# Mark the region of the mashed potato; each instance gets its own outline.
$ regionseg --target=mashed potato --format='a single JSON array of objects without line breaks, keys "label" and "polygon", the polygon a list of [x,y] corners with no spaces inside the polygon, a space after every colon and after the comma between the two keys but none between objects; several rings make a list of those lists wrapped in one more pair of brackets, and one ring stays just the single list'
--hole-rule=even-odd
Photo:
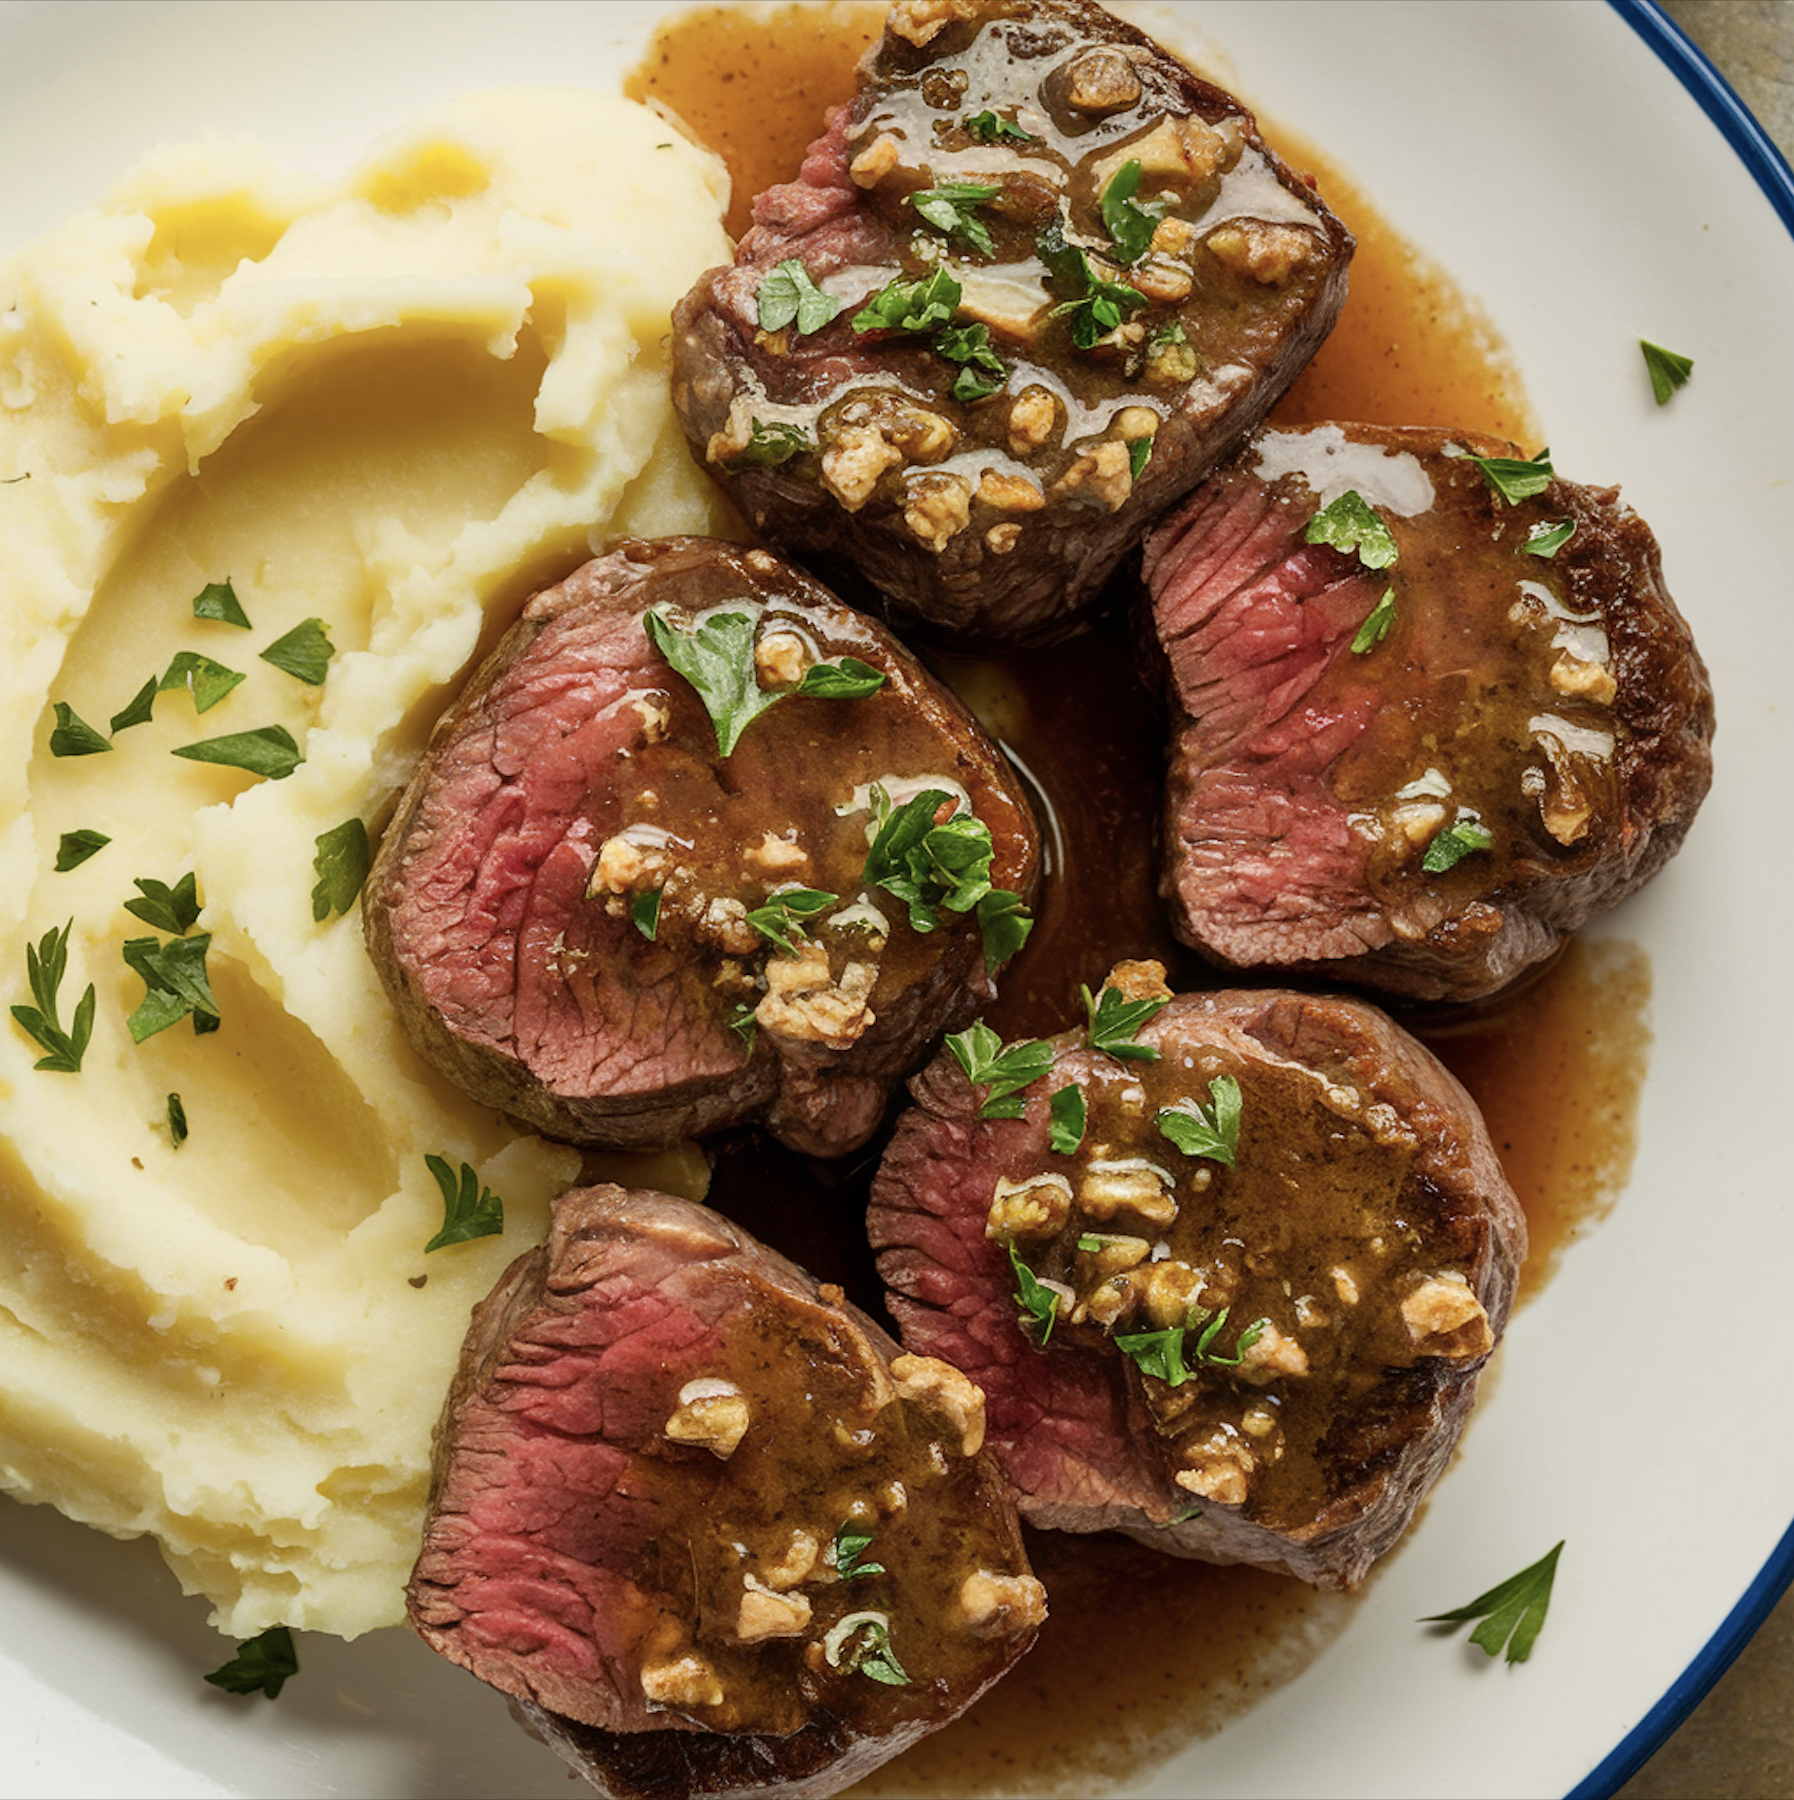
[{"label": "mashed potato", "polygon": [[[34,1069],[43,1048],[9,1020],[0,1034],[0,1487],[118,1534],[154,1533],[184,1585],[209,1597],[218,1626],[241,1638],[277,1622],[349,1635],[398,1620],[426,1492],[430,1437],[472,1304],[544,1227],[547,1203],[577,1172],[573,1153],[520,1135],[443,1085],[407,1049],[364,952],[356,909],[314,920],[316,839],[355,818],[374,829],[455,684],[540,581],[557,578],[611,536],[720,527],[667,406],[662,345],[672,304],[704,268],[727,259],[721,168],[646,110],[598,95],[556,91],[474,97],[397,132],[336,183],[283,170],[246,145],[161,150],[106,203],[0,268],[0,912],[0,994],[28,1005],[27,948],[72,920],[57,1013],[67,1028],[89,983],[97,1005],[79,1073]],[[126,1026],[146,987],[121,954],[126,940],[174,938],[125,910],[140,880],[172,887],[195,873],[220,1027],[200,1034],[191,1016],[136,1043]],[[444,1214],[428,1155],[469,1164],[506,1205],[504,1234],[424,1253]],[[284,779],[170,754],[194,741],[280,726],[305,759]],[[185,650],[246,677],[200,714],[201,692],[160,691],[147,723],[110,723]],[[287,673],[260,653],[313,618],[335,647],[321,686]],[[56,702],[112,743],[103,753],[53,755]],[[228,581],[250,626],[194,615],[195,596]],[[110,839],[76,868],[55,869],[64,833]],[[189,1134],[178,1143],[168,1097],[178,1094]]]}]

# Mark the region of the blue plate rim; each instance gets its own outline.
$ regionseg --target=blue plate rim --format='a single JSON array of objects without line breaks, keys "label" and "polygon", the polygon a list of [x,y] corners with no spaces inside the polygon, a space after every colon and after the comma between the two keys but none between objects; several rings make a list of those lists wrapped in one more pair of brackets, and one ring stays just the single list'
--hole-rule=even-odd
[{"label": "blue plate rim", "polygon": [[[1568,1800],[1604,1800],[1637,1771],[1683,1721],[1735,1659],[1794,1580],[1794,1524],[1790,1525],[1746,1592],[1669,1689],[1620,1742],[1569,1794]],[[1608,0],[1610,4],[1679,81],[1735,151],[1790,234],[1794,236],[1794,170],[1743,101],[1705,55],[1654,0]]]}]

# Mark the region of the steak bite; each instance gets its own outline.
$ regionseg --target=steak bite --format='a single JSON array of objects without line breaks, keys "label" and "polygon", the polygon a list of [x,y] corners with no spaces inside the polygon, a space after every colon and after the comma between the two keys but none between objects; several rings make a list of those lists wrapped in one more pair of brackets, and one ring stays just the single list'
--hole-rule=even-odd
[{"label": "steak bite", "polygon": [[1467,999],[1491,993],[1553,953],[1568,932],[1638,889],[1677,850],[1710,783],[1713,704],[1705,667],[1662,580],[1656,540],[1615,491],[1567,482],[1503,442],[1440,430],[1330,424],[1260,433],[1148,539],[1143,568],[1175,713],[1166,801],[1163,887],[1179,937],[1232,968],[1325,974],[1422,1000]]},{"label": "steak bite", "polygon": [[850,570],[903,613],[967,640],[1011,642],[1063,636],[1140,533],[1263,417],[1326,336],[1343,301],[1351,235],[1263,142],[1250,115],[1139,32],[1086,0],[900,0],[863,65],[860,89],[811,148],[796,180],[760,195],[734,266],[709,272],[674,312],[673,395],[695,454],[766,537],[843,582]]},{"label": "steak bite", "polygon": [[1037,860],[1035,821],[1011,771],[964,710],[890,635],[766,552],[700,539],[628,542],[538,595],[443,720],[386,833],[363,908],[370,948],[414,1045],[473,1096],[556,1138],[644,1149],[757,1117],[796,1150],[837,1155],[862,1142],[881,1118],[889,1087],[994,992],[989,975],[1020,942]]},{"label": "steak bite", "polygon": [[982,1396],[957,1370],[901,1351],[867,1316],[708,1209],[660,1194],[605,1185],[568,1192],[557,1202],[547,1244],[516,1261],[476,1312],[438,1431],[432,1504],[408,1599],[411,1622],[433,1648],[514,1698],[522,1715],[605,1794],[831,1794],[964,1709],[1028,1647],[1045,1611],[999,1471],[981,1451]]},{"label": "steak bite", "polygon": [[1048,1039],[1018,1071],[1026,1085],[1011,1098],[975,1056],[972,1078],[945,1052],[911,1083],[917,1105],[901,1119],[875,1182],[869,1226],[905,1345],[954,1364],[985,1390],[989,1441],[1032,1524],[1074,1531],[1119,1530],[1176,1555],[1266,1567],[1323,1587],[1352,1587],[1397,1539],[1448,1459],[1473,1402],[1477,1373],[1505,1325],[1526,1243],[1525,1222],[1471,1100],[1429,1052],[1369,1005],[1341,998],[1224,991],[1169,998],[1157,963],[1121,964],[1100,996],[1093,1029]]}]

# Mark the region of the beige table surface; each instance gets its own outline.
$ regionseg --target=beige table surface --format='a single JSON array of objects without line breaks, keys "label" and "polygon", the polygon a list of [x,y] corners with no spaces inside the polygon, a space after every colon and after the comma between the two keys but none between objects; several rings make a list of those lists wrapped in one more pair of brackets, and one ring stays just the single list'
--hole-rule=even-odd
[{"label": "beige table surface", "polygon": [[[1622,1800],[1794,1800],[1794,1591],[1790,1592],[1689,1719],[1618,1793]],[[1794,162],[1794,0],[1664,0],[1665,9],[1728,79],[1790,160]]]}]

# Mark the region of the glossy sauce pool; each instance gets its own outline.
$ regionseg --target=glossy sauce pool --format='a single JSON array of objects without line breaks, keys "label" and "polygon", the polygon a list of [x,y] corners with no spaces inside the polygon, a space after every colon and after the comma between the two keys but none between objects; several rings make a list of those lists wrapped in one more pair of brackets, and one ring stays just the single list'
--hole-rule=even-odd
[{"label": "glossy sauce pool", "polygon": [[[1356,1600],[1250,1570],[1188,1564],[1118,1539],[1031,1533],[1030,1547],[1053,1612],[1030,1656],[970,1713],[862,1783],[858,1794],[1079,1794],[1124,1784],[1296,1675],[1345,1627]],[[1161,724],[1137,677],[1119,605],[1092,633],[1066,645],[1001,660],[930,658],[1032,779],[1052,849],[1035,936],[1008,972],[989,1021],[1006,1039],[1060,1031],[1082,1015],[1079,993],[1122,957],[1158,956],[1176,988],[1219,985],[1171,936],[1156,897],[1155,834],[1163,753]],[[1479,1009],[1407,1019],[1476,1096],[1531,1224],[1521,1303],[1548,1275],[1563,1247],[1614,1202],[1630,1171],[1648,1045],[1649,963],[1632,945],[1580,942],[1518,994]],[[1543,440],[1517,368],[1480,310],[1317,148],[1267,120],[1265,133],[1357,235],[1348,302],[1331,338],[1272,415],[1285,424],[1335,418],[1391,424],[1447,424],[1513,439],[1529,455]],[[883,5],[693,6],[665,23],[625,91],[664,102],[731,165],[731,231],[745,230],[752,194],[794,174],[827,109],[851,95],[854,63],[879,33]],[[805,1163],[746,1133],[720,1147],[710,1197],[723,1211],[878,1312],[879,1291],[859,1218],[877,1147],[830,1168]]]}]

